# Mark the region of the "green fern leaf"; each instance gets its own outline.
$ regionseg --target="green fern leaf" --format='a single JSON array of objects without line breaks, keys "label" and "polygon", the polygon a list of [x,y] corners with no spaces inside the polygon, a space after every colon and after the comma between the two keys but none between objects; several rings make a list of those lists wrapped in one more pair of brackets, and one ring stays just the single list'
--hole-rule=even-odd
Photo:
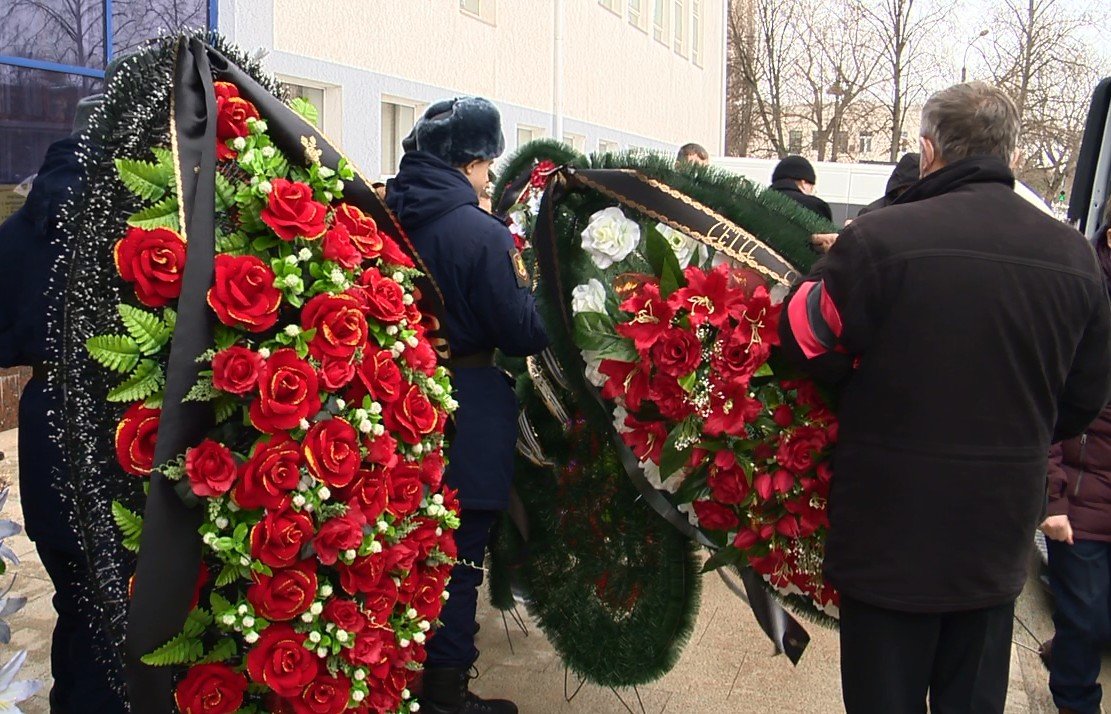
[{"label": "green fern leaf", "polygon": [[164,397],[163,392],[159,391],[149,397],[144,402],[144,406],[149,409],[160,409],[163,407]]},{"label": "green fern leaf", "polygon": [[238,580],[241,574],[239,568],[226,564],[216,578],[215,585],[217,588],[224,587]]},{"label": "green fern leaf", "polygon": [[210,595],[210,604],[214,615],[224,612],[232,608],[232,604],[228,600],[217,592],[213,591]]},{"label": "green fern leaf", "polygon": [[153,356],[159,353],[168,342],[173,332],[163,319],[154,314],[133,306],[125,304],[119,304],[118,310],[124,324],[132,338],[138,345],[145,356]]},{"label": "green fern leaf", "polygon": [[211,378],[200,378],[193,386],[182,401],[185,402],[191,402],[195,401],[204,402],[212,401],[221,395],[213,386]]},{"label": "green fern leaf", "polygon": [[122,182],[131,192],[148,201],[155,201],[163,197],[170,183],[172,172],[167,171],[159,164],[154,164],[147,162],[128,159],[115,159],[115,165]]},{"label": "green fern leaf", "polygon": [[234,657],[237,653],[237,646],[235,640],[229,637],[226,637],[219,640],[215,646],[203,658],[199,663],[215,663],[224,662]]},{"label": "green fern leaf", "polygon": [[215,175],[215,191],[216,207],[217,211],[225,211],[230,207],[235,204],[236,189],[232,184],[224,175],[217,171]]},{"label": "green fern leaf", "polygon": [[165,308],[163,311],[163,317],[162,319],[169,333],[172,334],[176,326],[177,315],[176,311],[171,308]]},{"label": "green fern leaf", "polygon": [[203,643],[198,639],[183,632],[170,639],[167,643],[141,658],[142,663],[152,666],[166,666],[188,664],[194,663],[203,656]]},{"label": "green fern leaf", "polygon": [[122,543],[125,548],[134,552],[138,551],[143,528],[143,517],[128,509],[119,502],[115,501],[111,505],[113,519],[124,537]]},{"label": "green fern leaf", "polygon": [[228,234],[218,233],[216,239],[216,252],[221,253],[235,255],[241,255],[245,253],[250,243],[249,239],[243,234],[239,232],[235,232]]},{"label": "green fern leaf", "polygon": [[140,346],[135,340],[128,336],[116,335],[105,335],[91,338],[86,342],[86,347],[91,357],[97,362],[108,369],[121,373],[127,373],[134,369],[139,362],[140,356]]},{"label": "green fern leaf", "polygon": [[173,154],[170,149],[163,147],[153,147],[152,152],[160,169],[172,177],[175,172]]},{"label": "green fern leaf", "polygon": [[108,393],[107,400],[111,402],[131,402],[144,400],[159,391],[164,384],[164,373],[162,368],[155,360],[143,359],[129,378]]},{"label": "green fern leaf", "polygon": [[175,196],[166,196],[156,203],[132,215],[127,222],[130,226],[148,229],[152,229],[160,227],[169,228],[175,231],[180,231],[178,216],[178,202]]},{"label": "green fern leaf", "polygon": [[308,122],[314,126],[318,126],[319,116],[318,109],[309,101],[301,97],[297,97],[292,100],[290,105],[293,110]]},{"label": "green fern leaf", "polygon": [[190,612],[184,624],[183,633],[193,637],[199,637],[204,633],[205,629],[213,623],[213,616],[207,609],[199,607]]},{"label": "green fern leaf", "polygon": [[220,424],[229,419],[238,411],[240,404],[236,398],[222,394],[214,401],[215,419],[216,424]]}]

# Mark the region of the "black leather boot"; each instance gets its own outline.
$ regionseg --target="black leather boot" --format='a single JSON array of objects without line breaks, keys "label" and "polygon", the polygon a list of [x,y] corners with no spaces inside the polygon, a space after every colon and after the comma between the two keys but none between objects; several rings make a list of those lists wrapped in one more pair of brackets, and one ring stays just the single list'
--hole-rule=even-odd
[{"label": "black leather boot", "polygon": [[428,668],[423,671],[423,693],[419,700],[421,714],[518,714],[518,707],[508,700],[484,700],[469,691],[469,675],[468,670],[439,668]]}]

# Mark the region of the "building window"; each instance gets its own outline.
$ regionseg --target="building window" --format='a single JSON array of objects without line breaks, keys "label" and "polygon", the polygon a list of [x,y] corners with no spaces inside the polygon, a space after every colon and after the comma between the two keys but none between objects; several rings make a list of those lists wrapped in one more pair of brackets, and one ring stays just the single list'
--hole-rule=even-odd
[{"label": "building window", "polygon": [[563,136],[563,142],[571,147],[576,151],[580,153],[585,153],[586,136],[570,133],[565,133]]},{"label": "building window", "polygon": [[642,30],[646,29],[646,22],[647,17],[644,9],[644,5],[647,0],[627,0],[628,17],[630,24]]},{"label": "building window", "polygon": [[381,143],[380,150],[382,175],[393,175],[397,173],[403,151],[401,143],[414,126],[416,118],[416,103],[400,103],[396,100],[381,102]]},{"label": "building window", "polygon": [[672,25],[673,23],[673,47],[675,51],[682,56],[686,56],[687,50],[687,40],[686,36],[687,24],[687,20],[686,16],[687,12],[686,0],[672,0],[673,4]]},{"label": "building window", "polygon": [[653,38],[662,43],[667,44],[667,12],[669,0],[651,0],[653,3]]},{"label": "building window", "polygon": [[460,10],[490,24],[495,24],[495,0],[460,0]]},{"label": "building window", "polygon": [[620,145],[618,142],[601,139],[598,142],[598,153],[617,153],[620,149]]},{"label": "building window", "polygon": [[702,66],[702,0],[691,0],[691,18],[690,37],[691,59],[697,66]]},{"label": "building window", "polygon": [[608,10],[616,14],[621,15],[621,0],[599,0],[599,4]]},{"label": "building window", "polygon": [[859,138],[859,153],[864,154],[872,153],[873,147],[873,135],[869,133],[867,134],[861,134]]},{"label": "building window", "polygon": [[792,154],[800,154],[802,150],[802,130],[796,129],[789,130],[789,142],[788,151]]},{"label": "building window", "polygon": [[518,124],[517,129],[517,146],[519,147],[544,136],[544,131],[537,127]]},{"label": "building window", "polygon": [[291,82],[282,82],[282,86],[285,88],[291,99],[301,98],[313,105],[317,113],[317,120],[315,124],[318,128],[323,130],[326,110],[325,105],[325,89],[318,87],[313,87]]}]

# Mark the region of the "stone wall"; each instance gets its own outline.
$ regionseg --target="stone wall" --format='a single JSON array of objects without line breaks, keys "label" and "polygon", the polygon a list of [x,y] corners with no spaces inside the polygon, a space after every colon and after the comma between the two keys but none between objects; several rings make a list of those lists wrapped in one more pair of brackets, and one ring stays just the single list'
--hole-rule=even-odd
[{"label": "stone wall", "polygon": [[18,424],[18,407],[20,395],[31,375],[31,368],[0,369],[0,431],[16,428]]}]

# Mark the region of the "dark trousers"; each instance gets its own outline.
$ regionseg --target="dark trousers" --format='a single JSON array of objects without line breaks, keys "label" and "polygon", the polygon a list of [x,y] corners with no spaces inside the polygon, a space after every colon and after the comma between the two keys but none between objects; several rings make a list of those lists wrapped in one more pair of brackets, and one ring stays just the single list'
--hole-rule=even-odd
[{"label": "dark trousers", "polygon": [[442,625],[430,639],[427,648],[426,668],[444,668],[469,669],[479,655],[474,640],[478,589],[483,580],[483,567],[486,549],[494,523],[499,515],[498,511],[463,509],[460,513],[460,526],[455,533],[459,562],[454,566],[447,589],[449,596],[440,615]]},{"label": "dark trousers", "polygon": [[1050,687],[1056,706],[1085,714],[1099,712],[1102,692],[1098,679],[1101,666],[1101,648],[1111,635],[1111,543],[1088,540],[1076,540],[1074,545],[1047,539],[1051,588],[1055,598],[1054,624],[1055,628],[1050,666]]},{"label": "dark trousers", "polygon": [[74,554],[42,544],[36,544],[40,559],[54,585],[53,607],[58,614],[51,645],[51,667],[54,683],[50,696],[50,714],[76,714],[95,711],[99,714],[124,714],[127,710],[119,695],[111,688],[107,669],[100,659],[100,653],[105,648],[97,643],[86,614],[77,604],[78,580],[87,569]]},{"label": "dark trousers", "polygon": [[900,612],[877,607],[843,596],[841,604],[840,633],[843,700],[848,714],[925,714],[928,699],[931,714],[1002,714],[1005,703],[1009,673],[1014,602],[986,609],[961,612],[930,614]]}]

